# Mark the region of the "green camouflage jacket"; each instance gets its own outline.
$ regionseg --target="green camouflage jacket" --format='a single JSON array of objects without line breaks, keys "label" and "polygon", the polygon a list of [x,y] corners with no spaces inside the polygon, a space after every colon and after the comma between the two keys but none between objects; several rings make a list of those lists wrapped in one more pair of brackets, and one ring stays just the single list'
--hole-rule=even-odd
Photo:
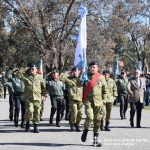
[{"label": "green camouflage jacket", "polygon": [[46,86],[43,78],[42,75],[37,74],[33,75],[32,75],[25,73],[26,74],[21,74],[21,76],[20,76],[23,81],[24,81],[25,87],[25,96],[27,100],[37,100],[41,101],[41,96],[45,96],[46,94]]},{"label": "green camouflage jacket", "polygon": [[107,93],[105,95],[105,102],[114,102],[114,101],[118,95],[117,91],[117,87],[115,81],[114,80],[110,78],[111,79],[106,80],[106,89]]},{"label": "green camouflage jacket", "polygon": [[71,100],[82,101],[83,91],[83,86],[80,82],[80,78],[76,78],[70,77],[68,78],[65,74],[61,74],[60,76],[60,80],[66,85],[68,86],[69,98]]},{"label": "green camouflage jacket", "polygon": [[[93,88],[89,93],[86,100],[85,99],[85,103],[87,101],[93,101],[95,106],[103,106],[106,92],[106,82],[104,76],[100,74],[99,80],[98,80]],[[85,81],[84,86],[85,84],[84,89],[85,92],[86,86],[88,86],[93,77],[94,76],[89,74],[88,76],[88,80]]]}]

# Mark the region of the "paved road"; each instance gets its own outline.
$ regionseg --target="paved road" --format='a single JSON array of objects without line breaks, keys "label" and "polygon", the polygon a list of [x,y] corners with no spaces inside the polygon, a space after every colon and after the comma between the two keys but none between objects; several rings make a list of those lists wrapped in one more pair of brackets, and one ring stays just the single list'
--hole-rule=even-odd
[{"label": "paved road", "polygon": [[[129,123],[129,111],[128,111],[126,120],[120,120],[119,115],[119,107],[113,107],[111,124],[110,125],[112,132],[100,132],[100,138],[103,143],[103,147],[97,148],[91,146],[92,134],[92,127],[88,135],[87,142],[83,143],[80,141],[81,133],[77,132],[70,132],[69,126],[67,121],[63,120],[62,123],[63,126],[59,128],[54,126],[52,127],[48,126],[48,121],[50,110],[50,103],[48,97],[45,106],[44,117],[44,121],[41,122],[40,127],[40,133],[36,134],[31,132],[27,133],[19,127],[14,127],[12,122],[8,121],[8,96],[6,100],[0,99],[0,150],[52,150],[50,149],[57,150],[93,150],[97,149],[108,150],[150,150],[150,111],[146,109],[143,110],[142,125],[143,128],[140,129],[136,128],[130,128]],[[83,126],[84,119],[83,117],[82,124]]]}]

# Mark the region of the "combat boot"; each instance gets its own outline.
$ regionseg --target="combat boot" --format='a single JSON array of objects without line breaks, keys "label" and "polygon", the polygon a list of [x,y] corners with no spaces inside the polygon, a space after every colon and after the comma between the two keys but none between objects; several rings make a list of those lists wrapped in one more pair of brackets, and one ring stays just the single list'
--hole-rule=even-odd
[{"label": "combat boot", "polygon": [[88,131],[88,129],[84,129],[84,130],[81,137],[81,141],[84,142],[85,142],[87,137]]},{"label": "combat boot", "polygon": [[93,138],[93,146],[96,147],[101,147],[102,145],[102,143],[100,143],[99,139],[98,141],[98,133],[94,133]]},{"label": "combat boot", "polygon": [[69,115],[65,115],[65,120],[69,120]]},{"label": "combat boot", "polygon": [[80,126],[78,125],[76,125],[76,131],[78,132],[82,132],[82,130]]},{"label": "combat boot", "polygon": [[32,132],[36,133],[39,133],[38,124],[34,124],[34,131]]},{"label": "combat boot", "polygon": [[21,128],[25,128],[25,124],[23,120],[21,123]]},{"label": "combat boot", "polygon": [[111,131],[109,127],[109,122],[107,121],[106,120],[105,131]]},{"label": "combat boot", "polygon": [[74,124],[72,124],[70,125],[71,131],[75,131],[76,129]]},{"label": "combat boot", "polygon": [[56,126],[58,127],[61,127],[60,122],[56,122]]},{"label": "combat boot", "polygon": [[28,120],[26,123],[25,130],[28,132],[30,132],[30,122]]},{"label": "combat boot", "polygon": [[18,127],[18,119],[15,119],[14,123],[15,127]]},{"label": "combat boot", "polygon": [[49,123],[50,126],[54,125],[53,124],[53,118],[50,118]]}]

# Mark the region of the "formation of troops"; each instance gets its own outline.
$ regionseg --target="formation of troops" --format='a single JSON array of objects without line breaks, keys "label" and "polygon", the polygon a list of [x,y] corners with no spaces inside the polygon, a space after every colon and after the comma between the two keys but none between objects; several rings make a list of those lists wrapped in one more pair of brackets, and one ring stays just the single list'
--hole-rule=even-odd
[{"label": "formation of troops", "polygon": [[[120,103],[120,116],[121,120],[126,119],[126,113],[129,103],[130,105],[130,126],[133,127],[141,128],[141,116],[144,105],[149,105],[150,86],[149,77],[142,75],[138,69],[134,69],[133,74],[130,74],[124,70],[121,70],[120,76],[113,78],[111,73],[108,69],[104,70],[102,74],[100,73],[101,71],[98,66],[97,62],[91,62],[88,68],[88,72],[87,79],[83,81],[83,74],[86,72],[85,67],[80,70],[74,66],[70,72],[60,73],[52,63],[51,68],[47,69],[46,75],[43,78],[43,73],[38,70],[36,65],[32,64],[28,64],[26,69],[20,67],[12,68],[10,67],[6,69],[6,73],[1,71],[0,78],[0,96],[6,99],[6,89],[8,89],[9,95],[9,117],[10,121],[14,121],[14,126],[17,127],[19,126],[19,115],[21,109],[21,128],[25,128],[26,132],[31,132],[30,126],[32,122],[34,126],[33,133],[39,133],[38,126],[42,120],[42,116],[44,109],[44,102],[48,94],[51,102],[51,108],[49,120],[49,126],[54,125],[54,116],[56,113],[56,126],[61,128],[61,120],[64,118],[69,121],[71,131],[82,132],[81,139],[82,142],[86,142],[86,140],[90,126],[93,122],[93,146],[100,147],[103,145],[98,141],[99,134],[99,130],[104,131],[111,131],[109,126],[111,119],[111,112],[113,104],[117,101],[121,102]],[[86,118],[82,128],[80,124],[82,118],[83,112],[83,107],[84,105]],[[135,125],[134,119],[135,114],[137,112],[136,123]]]}]

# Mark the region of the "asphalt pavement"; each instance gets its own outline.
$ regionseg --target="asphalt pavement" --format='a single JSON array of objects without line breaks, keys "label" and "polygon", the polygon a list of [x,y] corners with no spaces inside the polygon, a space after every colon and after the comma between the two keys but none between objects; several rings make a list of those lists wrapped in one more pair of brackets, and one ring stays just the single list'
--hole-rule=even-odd
[{"label": "asphalt pavement", "polygon": [[[129,108],[127,114],[127,119],[121,120],[119,116],[119,106],[113,106],[112,112],[112,116],[110,124],[111,132],[101,131],[100,130],[100,134],[99,138],[103,145],[102,147],[92,147],[92,137],[93,135],[91,126],[87,139],[86,143],[81,142],[81,132],[71,132],[69,126],[68,121],[62,119],[61,125],[63,126],[59,127],[53,126],[49,126],[50,104],[49,96],[46,100],[44,112],[43,117],[43,121],[41,121],[39,129],[40,129],[40,133],[27,132],[19,126],[14,128],[14,123],[10,121],[8,117],[9,115],[9,111],[8,94],[6,100],[0,98],[0,150],[58,150],[93,150],[97,149],[106,150],[150,150],[150,109],[143,109],[141,125],[142,125],[142,128],[131,128],[129,122]],[[83,117],[81,124],[83,126],[85,115]],[[84,114],[84,108],[83,111]],[[30,128],[33,129],[33,127]]]}]

